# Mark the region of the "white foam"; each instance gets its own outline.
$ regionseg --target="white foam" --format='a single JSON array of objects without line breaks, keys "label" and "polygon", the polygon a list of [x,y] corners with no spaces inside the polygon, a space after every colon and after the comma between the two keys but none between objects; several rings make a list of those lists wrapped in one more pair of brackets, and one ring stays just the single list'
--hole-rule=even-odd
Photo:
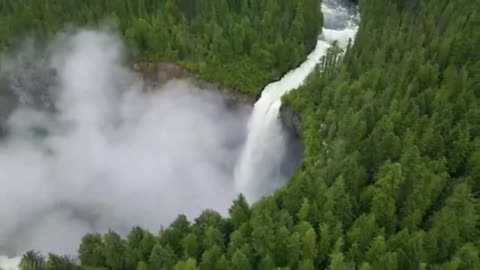
[{"label": "white foam", "polygon": [[[348,40],[354,38],[357,28],[355,21],[344,21],[333,25],[346,25],[345,29],[328,29],[324,28],[314,50],[308,56],[305,62],[295,69],[287,73],[281,80],[271,83],[265,87],[261,97],[255,105],[249,121],[247,141],[235,169],[235,179],[236,191],[244,193],[248,200],[255,200],[277,188],[286,179],[280,179],[281,175],[277,174],[275,166],[279,166],[285,154],[285,140],[278,117],[281,104],[281,97],[288,92],[297,88],[302,85],[305,79],[314,69],[333,41],[337,40],[340,47],[344,47],[348,44]],[[333,6],[331,1],[325,1],[321,8],[330,14],[324,19],[350,20],[356,16],[345,16],[346,8],[339,6]],[[21,257],[10,258],[0,255],[0,269],[5,270],[17,270]],[[332,25],[327,21],[325,25]]]},{"label": "white foam", "polygon": [[21,260],[21,257],[7,258],[9,257],[4,256],[0,256],[0,269],[5,270],[17,270]]},{"label": "white foam", "polygon": [[285,180],[279,172],[279,168],[286,153],[286,140],[282,131],[279,119],[279,112],[281,104],[281,96],[301,86],[306,78],[313,70],[327,52],[332,43],[336,40],[341,48],[346,48],[350,39],[354,38],[358,28],[356,24],[357,14],[349,14],[349,9],[332,1],[327,1],[322,4],[322,9],[325,15],[325,27],[330,26],[336,29],[323,28],[322,33],[313,52],[309,54],[305,62],[295,69],[290,71],[280,80],[267,85],[264,89],[260,98],[255,104],[248,126],[248,134],[245,146],[235,169],[235,183],[237,192],[243,193],[248,200],[253,201],[279,187]]},{"label": "white foam", "polygon": [[338,46],[342,48],[346,48],[348,44],[349,40],[354,38],[358,29],[358,27],[354,27],[356,28],[348,28],[343,30],[323,29],[323,32],[322,39],[332,44],[335,40],[336,41],[338,42]]}]

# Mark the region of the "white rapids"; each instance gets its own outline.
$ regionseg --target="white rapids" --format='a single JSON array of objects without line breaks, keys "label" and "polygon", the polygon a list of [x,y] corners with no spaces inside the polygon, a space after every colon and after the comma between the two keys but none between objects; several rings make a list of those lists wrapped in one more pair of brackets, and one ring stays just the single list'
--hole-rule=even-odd
[{"label": "white rapids", "polygon": [[278,81],[271,83],[265,87],[260,98],[255,104],[248,125],[248,133],[245,145],[235,169],[235,183],[236,191],[243,194],[250,201],[254,201],[278,188],[286,179],[280,172],[282,160],[286,157],[286,138],[282,130],[279,114],[281,103],[281,97],[290,91],[300,87],[306,78],[315,68],[323,56],[325,56],[329,47],[336,41],[339,47],[345,49],[348,45],[349,40],[353,40],[358,29],[358,21],[359,17],[355,6],[341,0],[324,0],[322,4],[322,11],[324,18],[324,26],[315,48],[308,56],[306,60],[297,68],[289,72]]},{"label": "white rapids", "polygon": [[21,257],[7,258],[9,257],[4,256],[0,256],[0,269],[3,270],[14,270],[18,269],[19,264],[21,259]]}]

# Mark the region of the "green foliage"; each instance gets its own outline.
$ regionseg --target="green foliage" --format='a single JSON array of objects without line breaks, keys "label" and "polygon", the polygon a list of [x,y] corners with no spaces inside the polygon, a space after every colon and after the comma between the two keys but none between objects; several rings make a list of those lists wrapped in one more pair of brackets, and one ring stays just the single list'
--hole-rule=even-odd
[{"label": "green foliage", "polygon": [[[118,32],[128,42],[133,60],[161,60],[174,61],[198,74],[204,79],[215,81],[248,94],[255,95],[267,84],[300,63],[306,55],[314,46],[321,24],[320,0],[263,0],[259,1],[243,0],[228,0],[224,1],[208,0],[197,1],[187,0],[167,0],[163,1],[143,0],[117,0],[51,1],[38,0],[18,1],[3,0],[0,4],[0,16],[2,20],[0,27],[0,48],[15,48],[15,40],[23,35],[36,33],[40,39],[49,39],[58,31],[69,25],[80,26],[94,26],[107,23],[115,26]],[[297,54],[283,56],[283,52],[289,52],[292,48]]]},{"label": "green foliage", "polygon": [[[130,232],[127,237],[126,263],[129,268],[132,268],[138,264],[144,262],[145,266],[142,265],[141,267],[146,267],[145,263],[149,260],[152,250],[156,243],[156,239],[150,232],[146,231],[139,227],[134,227]],[[140,265],[136,266],[140,267]]]},{"label": "green foliage", "polygon": [[[477,48],[480,43],[480,32],[474,27],[480,22],[479,1],[419,0],[359,0],[362,21],[355,42],[344,52],[334,45],[301,89],[284,97],[283,102],[300,116],[303,128],[300,133],[304,146],[304,160],[286,186],[250,206],[242,196],[233,202],[228,218],[208,209],[192,222],[182,215],[156,237],[135,227],[125,241],[111,232],[103,236],[90,234],[83,238],[79,251],[81,266],[118,269],[214,269],[480,269],[480,264],[480,188],[480,80],[480,59]],[[277,61],[299,61],[309,40],[310,23],[316,16],[311,9],[313,1],[163,1],[146,1],[118,10],[118,16],[137,20],[138,14],[150,14],[149,5],[165,5],[166,10],[154,21],[137,21],[138,29],[153,24],[159,31],[141,31],[133,27],[128,36],[148,55],[150,46],[165,46],[159,55],[182,61],[205,76],[221,69],[234,77],[225,76],[223,81],[239,81],[252,86],[279,74],[274,71],[269,75],[261,71],[282,64]],[[27,253],[22,261],[21,269],[43,269],[49,263],[36,253]],[[163,31],[172,22],[188,22]],[[187,37],[201,42],[182,42]],[[257,74],[251,79],[247,78],[248,72]],[[229,36],[233,28],[239,34]],[[16,4],[0,6],[9,9]],[[231,42],[220,37],[232,37]],[[79,8],[79,14],[87,14]]]},{"label": "green foliage", "polygon": [[19,265],[19,269],[24,270],[77,270],[81,269],[74,260],[66,256],[60,256],[53,254],[49,254],[47,259],[42,255],[38,252],[32,251],[28,251],[22,258]]},{"label": "green foliage", "polygon": [[46,269],[46,265],[45,258],[38,252],[33,251],[29,251],[24,255],[23,255],[19,265],[19,269],[22,270],[42,270]]},{"label": "green foliage", "polygon": [[188,259],[184,261],[179,261],[175,266],[173,269],[176,270],[196,270],[197,268],[197,264],[195,260],[191,258]]},{"label": "green foliage", "polygon": [[149,261],[150,269],[156,269],[160,270],[165,269],[170,269],[175,265],[177,260],[177,256],[175,254],[169,247],[165,247],[159,244],[157,244],[152,249]]},{"label": "green foliage", "polygon": [[148,270],[148,266],[147,263],[143,262],[145,261],[140,261],[137,266],[136,269],[137,270]]},{"label": "green foliage", "polygon": [[99,267],[105,265],[104,244],[103,240],[101,235],[97,234],[86,234],[82,239],[79,249],[79,256],[82,266]]},{"label": "green foliage", "polygon": [[250,270],[251,268],[250,263],[247,257],[243,254],[241,250],[237,250],[233,255],[231,261],[231,269],[234,270]]},{"label": "green foliage", "polygon": [[121,270],[126,268],[127,251],[125,242],[116,232],[110,231],[103,236],[103,242],[104,244],[103,253],[105,256],[105,265],[108,269],[117,270]]},{"label": "green foliage", "polygon": [[[287,201],[290,213],[296,213],[300,219],[305,219],[309,202],[322,197],[318,203],[321,219],[318,266],[345,269],[351,267],[365,269],[468,269],[476,264],[480,245],[478,186],[478,129],[480,122],[472,118],[478,111],[479,101],[477,77],[480,58],[474,48],[480,41],[480,34],[473,30],[478,21],[478,12],[472,10],[473,6],[480,7],[480,1],[404,1],[375,0],[359,2],[362,20],[355,42],[345,54],[332,48],[314,73],[310,75],[306,84],[283,98],[284,105],[301,115],[303,129],[301,134],[305,147],[305,157],[303,163],[284,190],[275,194],[277,201]],[[304,202],[301,206],[289,203],[298,200],[298,191],[312,189],[311,176],[328,185],[321,188],[326,196],[303,192]],[[336,250],[331,241],[340,237],[345,240],[341,248]],[[331,236],[329,230],[341,223],[340,235]],[[459,259],[458,254],[465,254],[465,258]]]},{"label": "green foliage", "polygon": [[45,265],[45,269],[48,270],[79,270],[80,268],[73,260],[65,256],[60,256],[52,254],[49,254],[48,259]]},{"label": "green foliage", "polygon": [[242,194],[240,194],[237,199],[238,200],[233,201],[232,205],[229,210],[230,218],[229,222],[230,221],[235,228],[239,228],[240,226],[248,221],[250,217],[250,211],[249,206],[245,198]]}]

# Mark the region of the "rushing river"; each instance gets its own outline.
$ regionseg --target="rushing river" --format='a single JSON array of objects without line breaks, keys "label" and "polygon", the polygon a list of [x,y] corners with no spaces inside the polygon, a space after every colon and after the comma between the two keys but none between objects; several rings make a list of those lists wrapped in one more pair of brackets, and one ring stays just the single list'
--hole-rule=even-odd
[{"label": "rushing river", "polygon": [[[280,80],[266,86],[248,118],[249,108],[241,107],[232,111],[221,98],[198,92],[194,87],[183,82],[173,82],[158,94],[137,94],[138,86],[126,68],[118,65],[117,42],[102,34],[84,33],[73,38],[73,48],[54,59],[55,65],[60,65],[59,84],[48,89],[65,89],[57,94],[59,116],[52,117],[51,113],[37,110],[17,110],[10,119],[9,129],[14,135],[2,144],[0,155],[0,183],[12,183],[7,190],[0,190],[0,212],[2,220],[0,234],[0,252],[18,254],[27,249],[40,249],[45,252],[74,253],[81,235],[89,231],[104,231],[110,227],[121,232],[134,225],[140,225],[152,230],[171,221],[179,211],[193,218],[204,208],[212,208],[225,214],[232,200],[240,191],[252,202],[278,188],[288,178],[284,162],[290,158],[288,134],[283,131],[279,116],[282,95],[301,86],[335,40],[343,48],[355,37],[359,18],[356,8],[349,1],[335,0],[323,0],[324,26],[315,48],[301,65],[288,73]],[[4,270],[16,269],[21,258],[0,256],[0,267]],[[31,137],[31,128],[46,131],[37,142]],[[115,89],[124,89],[119,94]]]},{"label": "rushing river", "polygon": [[247,140],[240,158],[235,169],[235,183],[237,192],[242,192],[249,201],[253,201],[264,195],[268,194],[283,184],[288,176],[281,172],[283,168],[282,164],[286,157],[287,153],[288,140],[285,132],[282,132],[282,127],[279,117],[282,96],[291,91],[301,86],[306,78],[320,61],[334,41],[338,41],[338,46],[344,49],[347,47],[349,40],[354,38],[358,28],[358,14],[355,6],[348,1],[334,0],[323,0],[322,9],[324,17],[324,26],[315,48],[308,56],[306,60],[297,68],[289,72],[281,79],[266,86],[263,91],[260,99],[256,102],[248,124]]}]

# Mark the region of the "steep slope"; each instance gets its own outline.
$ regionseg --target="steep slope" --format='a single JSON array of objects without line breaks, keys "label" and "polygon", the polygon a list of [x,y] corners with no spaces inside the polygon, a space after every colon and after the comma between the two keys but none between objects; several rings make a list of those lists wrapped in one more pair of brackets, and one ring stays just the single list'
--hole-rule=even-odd
[{"label": "steep slope", "polygon": [[478,197],[480,185],[480,112],[479,108],[480,88],[478,77],[480,62],[477,46],[480,42],[479,32],[473,29],[479,24],[479,1],[398,1],[376,0],[360,2],[362,21],[353,47],[348,51],[343,63],[335,65],[329,59],[303,88],[289,95],[284,101],[302,116],[302,136],[305,147],[304,162],[288,185],[274,196],[277,205],[291,214],[298,213],[316,229],[319,225],[320,256],[316,259],[319,266],[342,265],[361,267],[365,269],[420,269],[426,267],[433,269],[479,269],[479,210]]},{"label": "steep slope", "polygon": [[[300,66],[290,71],[279,80],[271,83],[264,88],[260,97],[256,103],[249,121],[247,140],[242,154],[236,166],[235,181],[238,192],[244,194],[250,202],[257,200],[261,196],[269,194],[283,184],[297,164],[296,159],[286,157],[295,155],[288,150],[288,134],[284,131],[279,115],[282,96],[302,85],[307,77],[326,55],[332,44],[339,45],[342,49],[346,49],[348,42],[352,41],[358,28],[358,12],[352,3],[335,0],[324,0],[322,4],[322,11],[324,15],[324,26],[314,49]],[[284,170],[286,159],[289,164],[290,170]]]},{"label": "steep slope", "polygon": [[[333,47],[315,73],[310,76],[306,84],[283,99],[284,103],[300,115],[305,153],[303,163],[286,186],[250,207],[242,196],[234,202],[227,220],[212,211],[206,211],[191,223],[183,215],[157,236],[135,227],[124,241],[112,231],[104,235],[90,234],[83,238],[79,254],[83,266],[102,266],[112,269],[197,269],[241,269],[480,269],[479,247],[480,129],[480,80],[480,63],[477,46],[480,42],[479,32],[475,31],[479,21],[479,1],[417,0],[359,0],[362,21],[355,43],[339,63],[339,48]],[[66,262],[53,256],[49,261],[53,263]],[[27,256],[24,262],[35,261]]]}]

